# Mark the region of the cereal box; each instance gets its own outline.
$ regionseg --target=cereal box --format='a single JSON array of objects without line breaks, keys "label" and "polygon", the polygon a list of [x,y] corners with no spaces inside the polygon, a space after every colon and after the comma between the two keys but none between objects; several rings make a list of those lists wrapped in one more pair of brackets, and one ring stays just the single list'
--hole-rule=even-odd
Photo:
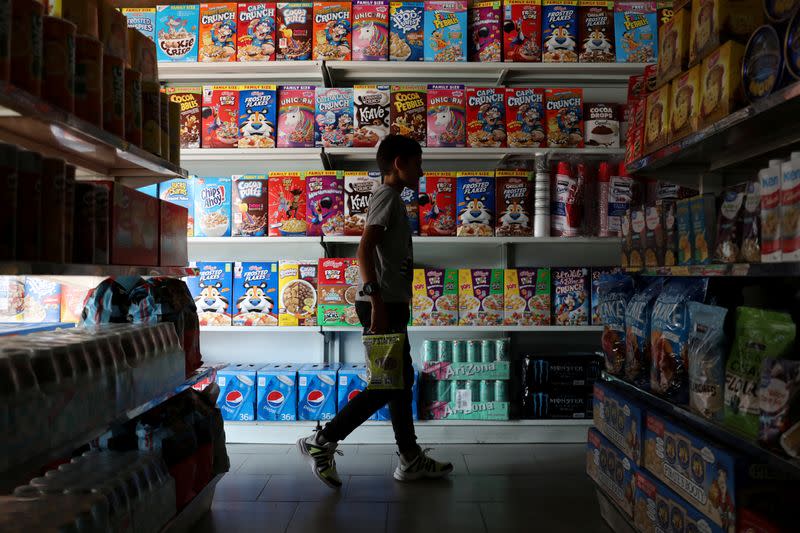
[{"label": "cereal box", "polygon": [[315,129],[315,145],[323,147],[352,146],[353,140],[353,88],[333,88],[317,87],[315,97],[316,106]]},{"label": "cereal box", "polygon": [[424,2],[394,2],[390,3],[390,33],[389,58],[393,61],[424,61],[424,23],[425,17]]},{"label": "cereal box", "polygon": [[127,17],[127,27],[136,29],[152,41],[155,41],[156,8],[152,7],[150,8],[122,8],[122,13]]},{"label": "cereal box", "polygon": [[205,3],[200,5],[200,24],[199,53],[198,60],[202,62],[227,62],[236,60],[237,3],[217,3],[211,4]]},{"label": "cereal box", "polygon": [[351,2],[342,2],[327,1],[313,3],[313,49],[312,56],[314,60],[351,60],[351,24],[350,20]]},{"label": "cereal box", "polygon": [[700,103],[701,94],[700,89],[700,65],[697,65],[673,79],[670,88],[670,131],[669,138],[671,142],[677,140],[696,130],[699,125]]},{"label": "cereal box", "polygon": [[419,180],[419,200],[420,234],[426,236],[455,236],[456,232],[456,175],[452,172],[428,172]]},{"label": "cereal box", "polygon": [[645,143],[644,149],[647,154],[665,145],[668,141],[670,109],[669,110],[670,96],[670,90],[669,86],[665,86],[646,96],[646,102]]},{"label": "cereal box", "polygon": [[305,177],[302,172],[278,172],[274,171],[269,173],[268,183],[269,199],[269,236],[306,236],[307,225],[306,220],[306,190]]},{"label": "cereal box", "polygon": [[432,84],[428,86],[427,99],[427,147],[465,147],[465,127],[466,97],[463,85],[452,85]]},{"label": "cereal box", "polygon": [[282,148],[313,147],[315,135],[314,121],[315,107],[315,87],[306,85],[299,86],[280,86],[278,94],[278,116],[277,147]]},{"label": "cereal box", "polygon": [[616,62],[642,63],[655,63],[657,59],[657,45],[658,33],[656,11],[656,3],[652,1],[618,1],[615,5],[615,18],[614,22],[616,42]]},{"label": "cereal box", "polygon": [[408,226],[412,236],[419,236],[419,213],[418,194],[416,190],[408,187],[404,187],[400,194],[400,198],[404,205],[406,210]]},{"label": "cereal box", "polygon": [[195,236],[204,237],[227,237],[231,235],[231,177],[210,178],[195,178],[194,188]]},{"label": "cereal box", "polygon": [[231,318],[232,308],[230,300],[232,296],[232,280],[231,263],[223,262],[197,262],[196,266],[200,275],[186,278],[186,283],[195,302],[200,326],[218,326],[231,325]]},{"label": "cereal box", "polygon": [[545,143],[544,89],[534,88],[507,88],[505,105],[506,113],[506,127],[508,138],[508,146],[517,148],[536,147],[543,147]]},{"label": "cereal box", "polygon": [[686,10],[677,10],[669,21],[663,23],[659,29],[659,56],[657,76],[659,85],[662,85],[684,71],[688,62],[689,14]]},{"label": "cereal box", "polygon": [[475,172],[457,172],[457,236],[493,236],[494,232],[495,204],[495,186],[494,171],[479,171]]},{"label": "cereal box", "polygon": [[729,41],[714,51],[703,60],[700,75],[700,79],[702,99],[700,111],[700,127],[705,127],[714,123],[734,111],[743,98],[742,94],[741,75],[742,60],[744,49],[741,45],[733,41]]},{"label": "cereal box", "polygon": [[343,175],[342,171],[310,171],[305,173],[306,191],[307,202],[306,211],[307,235],[312,236],[329,235],[344,235],[344,206]]},{"label": "cereal box", "polygon": [[53,281],[32,277],[26,277],[24,287],[25,303],[23,315],[23,321],[31,323],[50,322],[60,322],[61,285]]},{"label": "cereal box", "polygon": [[156,33],[157,55],[158,61],[171,61],[193,62],[197,60],[199,15],[199,5],[161,5],[156,7],[156,22],[155,29]]},{"label": "cereal box", "polygon": [[502,13],[500,0],[491,0],[487,1],[474,1],[469,12],[469,62],[502,62],[502,46],[501,19]]},{"label": "cereal box", "polygon": [[422,146],[426,146],[426,108],[427,90],[426,86],[392,86],[390,96],[390,132],[412,138]]},{"label": "cereal box", "polygon": [[202,111],[203,93],[203,88],[199,86],[195,87],[167,87],[166,90],[170,102],[177,103],[180,107],[180,148],[200,148],[201,144]]},{"label": "cereal box", "polygon": [[317,325],[317,292],[318,264],[317,260],[307,261],[280,260],[279,265],[279,314],[278,318],[280,326],[312,326]]},{"label": "cereal box", "polygon": [[268,192],[268,181],[266,175],[233,175],[232,180],[232,217],[233,223],[232,236],[263,236],[267,235],[269,197]]},{"label": "cereal box", "polygon": [[644,416],[645,410],[635,401],[616,389],[601,381],[596,381],[593,388],[593,419],[595,427],[604,436],[637,465],[641,465],[643,461],[642,446],[645,420]]},{"label": "cereal box", "polygon": [[504,11],[503,20],[503,48],[504,62],[541,62],[541,45],[542,15],[541,0],[505,0],[503,7]]},{"label": "cereal box", "polygon": [[574,89],[545,89],[545,108],[546,126],[548,147],[563,147],[582,148],[584,143],[583,96],[583,89],[578,88]]},{"label": "cereal box", "polygon": [[579,0],[578,17],[579,25],[578,34],[580,46],[579,62],[595,63],[602,62],[616,62],[616,56],[614,46],[615,37],[614,30],[614,2],[609,0]]},{"label": "cereal box", "polygon": [[344,176],[344,192],[345,196],[344,213],[344,235],[362,235],[365,225],[367,212],[372,194],[381,183],[381,174],[376,171],[345,171]]},{"label": "cereal box", "polygon": [[202,148],[231,148],[236,146],[238,140],[239,128],[238,104],[239,96],[238,91],[239,87],[232,85],[224,86],[203,86],[202,137]]},{"label": "cereal box", "polygon": [[354,130],[353,147],[376,147],[384,137],[389,134],[390,114],[390,90],[388,85],[355,85],[353,94],[354,102]]},{"label": "cereal box", "polygon": [[467,42],[466,38],[467,26],[467,0],[429,0],[425,2],[424,35],[425,61],[444,62],[463,62],[467,60]]},{"label": "cereal box", "polygon": [[459,325],[486,326],[503,325],[503,298],[504,288],[503,269],[459,269],[458,274],[458,307]]},{"label": "cereal box", "polygon": [[577,42],[578,29],[577,10],[578,0],[543,0],[542,17],[542,62],[577,62],[579,48]]},{"label": "cereal box", "polygon": [[522,170],[497,170],[496,175],[496,189],[497,203],[496,208],[497,218],[495,226],[495,235],[500,236],[532,236],[532,214],[534,185],[532,172]]},{"label": "cereal box", "polygon": [[555,325],[564,326],[584,326],[589,324],[590,302],[590,280],[588,268],[552,268],[551,272],[552,280],[552,296],[553,314]]},{"label": "cereal box", "polygon": [[[712,51],[722,45],[727,39],[732,38],[740,42],[745,42],[753,31],[764,22],[764,11],[769,2],[761,4],[746,0],[692,0],[691,5],[690,39],[689,46],[689,61],[691,65],[697,64]],[[791,2],[786,2],[782,5],[790,6]]]},{"label": "cereal box", "polygon": [[278,262],[271,262],[235,262],[233,270],[233,296],[235,305],[232,323],[236,326],[278,326],[278,308],[277,304],[278,292]]},{"label": "cereal box", "polygon": [[187,236],[194,236],[194,188],[195,182],[193,178],[188,179],[175,179],[166,181],[158,184],[158,195],[159,199],[173,203],[187,209],[188,213],[187,230]]},{"label": "cereal box", "polygon": [[691,218],[690,199],[683,199],[677,201],[676,208],[676,223],[678,236],[677,265],[691,265],[693,261],[693,252],[692,248],[693,242],[693,231]]},{"label": "cereal box", "polygon": [[278,42],[275,56],[277,60],[307,60],[311,58],[313,35],[313,4],[309,2],[293,2],[289,3],[277,3],[276,8],[276,31]]},{"label": "cereal box", "polygon": [[714,241],[716,234],[716,219],[715,198],[712,193],[695,196],[689,200],[693,241],[692,243],[693,259],[693,264],[709,264],[711,261],[711,255],[710,250],[714,250]]},{"label": "cereal box", "polygon": [[[644,533],[656,533],[660,531],[700,531],[712,533],[724,533],[724,529],[714,523],[663,484],[647,474],[645,470],[640,469],[635,474],[634,513],[635,524],[638,530]],[[742,529],[742,531],[758,531],[755,529]]]},{"label": "cereal box", "polygon": [[238,142],[238,148],[275,148],[275,137],[277,98],[276,85],[244,85],[239,87],[238,116],[239,137]]},{"label": "cereal box", "polygon": [[468,87],[466,91],[467,109],[467,147],[504,147],[506,143],[505,110],[505,89],[501,87],[490,87],[486,88],[474,87]]},{"label": "cereal box", "polygon": [[610,275],[620,273],[622,270],[618,267],[593,267],[591,270],[591,325],[603,325],[598,309],[599,303],[599,289],[601,277],[605,275]]},{"label": "cereal box", "polygon": [[589,428],[586,461],[586,470],[589,477],[594,480],[604,493],[611,498],[628,517],[632,517],[635,481],[634,476],[636,469],[629,459],[613,445],[598,431],[594,428]]},{"label": "cereal box", "polygon": [[352,8],[352,60],[357,61],[388,61],[389,41],[389,0],[354,0]]},{"label": "cereal box", "polygon": [[546,267],[538,268],[516,268],[504,270],[504,324],[510,326],[529,326],[550,325],[551,319],[550,269]]},{"label": "cereal box", "polygon": [[276,29],[275,25],[276,7],[275,3],[269,2],[240,2],[238,6],[237,19],[237,55],[238,61],[271,61],[275,59],[276,45],[275,41]]},{"label": "cereal box", "polygon": [[317,290],[318,302],[318,321],[320,326],[360,326],[360,321],[355,310],[355,304],[357,293],[357,287],[360,277],[357,259],[351,258],[320,258],[318,264],[318,286]]},{"label": "cereal box", "polygon": [[412,287],[412,325],[421,326],[449,326],[458,324],[458,306],[459,271],[451,269],[424,268],[426,269],[414,269]]},{"label": "cereal box", "polygon": [[60,321],[70,323],[76,323],[80,321],[85,302],[88,296],[89,290],[83,287],[66,284],[62,284],[61,292]]},{"label": "cereal box", "polygon": [[617,104],[595,103],[590,104],[585,104],[585,145],[595,147],[619,148],[620,144],[620,125],[618,108]]}]

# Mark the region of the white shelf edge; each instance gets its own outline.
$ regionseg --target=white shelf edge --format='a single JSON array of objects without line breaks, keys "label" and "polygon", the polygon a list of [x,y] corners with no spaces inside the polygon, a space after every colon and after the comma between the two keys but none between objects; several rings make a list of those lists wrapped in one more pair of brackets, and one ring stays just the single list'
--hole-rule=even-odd
[{"label": "white shelf edge", "polygon": [[[590,417],[582,419],[519,419],[496,421],[498,420],[414,420],[415,426],[475,426],[479,427],[490,426],[512,426],[516,427],[531,426],[584,426],[588,427],[593,425],[593,421]],[[316,425],[316,421],[300,420],[292,422],[252,421],[248,422],[230,421],[224,421],[225,426],[231,425],[235,427],[241,427],[260,426],[278,428],[291,428]],[[392,426],[391,421],[376,421],[368,420],[362,424],[367,427],[373,427]]]},{"label": "white shelf edge", "polygon": [[241,333],[279,333],[283,334],[296,333],[320,333],[319,326],[232,326],[200,326],[200,332],[219,333],[228,333],[232,332]]},{"label": "white shelf edge", "polygon": [[[470,244],[495,245],[508,244],[531,245],[556,245],[563,246],[586,245],[617,246],[621,245],[619,238],[591,237],[455,237],[416,236],[412,237],[414,244]],[[188,237],[187,241],[189,245],[264,244],[277,246],[283,244],[311,244],[318,245],[323,243],[346,244],[358,244],[362,236],[336,236],[318,237],[312,236],[310,237]]]},{"label": "white shelf edge", "polygon": [[321,237],[310,236],[308,237],[187,237],[187,244],[208,245],[241,244],[267,244],[271,245],[292,244],[300,244],[321,245]]},{"label": "white shelf edge", "polygon": [[[603,326],[409,326],[407,330],[411,333],[461,333],[466,332],[489,333],[520,332],[528,332],[537,333],[542,332],[565,333],[597,333],[602,332]],[[362,333],[361,327],[338,326],[281,326],[200,326],[200,332],[221,333],[277,333],[281,334],[296,333],[313,333],[325,332]]]}]

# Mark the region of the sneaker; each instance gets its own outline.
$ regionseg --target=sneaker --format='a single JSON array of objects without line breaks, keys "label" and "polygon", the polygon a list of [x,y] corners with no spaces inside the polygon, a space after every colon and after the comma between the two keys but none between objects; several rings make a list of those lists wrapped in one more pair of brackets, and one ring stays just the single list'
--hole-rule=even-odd
[{"label": "sneaker", "polygon": [[398,453],[400,459],[400,463],[394,472],[393,477],[399,481],[412,481],[422,479],[442,478],[454,470],[451,463],[447,463],[439,462],[427,456],[427,452],[432,449],[426,448],[419,453],[412,461],[406,462],[402,455]]},{"label": "sneaker", "polygon": [[303,457],[305,457],[311,464],[312,471],[316,477],[328,486],[332,488],[339,488],[343,485],[338,475],[334,458],[335,454],[343,455],[341,451],[337,449],[337,443],[333,442],[328,442],[322,445],[318,441],[318,432],[307,438],[302,438],[297,441],[297,447]]}]

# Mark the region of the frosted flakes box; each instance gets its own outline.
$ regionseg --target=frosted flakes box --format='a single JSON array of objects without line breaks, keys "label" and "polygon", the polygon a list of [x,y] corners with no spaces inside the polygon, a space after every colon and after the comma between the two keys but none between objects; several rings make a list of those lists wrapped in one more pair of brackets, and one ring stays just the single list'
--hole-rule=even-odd
[{"label": "frosted flakes box", "polygon": [[156,11],[154,7],[148,8],[122,8],[122,13],[126,16],[128,28],[132,28],[137,30],[147,37],[152,41],[155,41]]},{"label": "frosted flakes box", "polygon": [[540,62],[542,57],[541,43],[542,39],[542,13],[541,0],[506,0],[503,4],[503,54],[505,62]]},{"label": "frosted flakes box", "polygon": [[177,103],[180,107],[180,148],[200,148],[201,142],[203,88],[199,86],[194,87],[166,87],[166,93],[170,102]]},{"label": "frosted flakes box", "polygon": [[472,3],[469,12],[469,62],[502,62],[502,41],[501,24],[502,12],[500,0],[489,0],[487,1],[476,1]]},{"label": "frosted flakes box", "polygon": [[352,146],[353,140],[353,88],[333,88],[317,87],[315,97],[316,108],[315,125],[316,130],[315,137],[315,145],[323,147]]},{"label": "frosted flakes box", "polygon": [[25,302],[23,316],[24,322],[36,323],[45,322],[59,322],[61,313],[60,309],[61,295],[61,284],[49,280],[32,277],[26,277],[24,285],[24,294]]},{"label": "frosted flakes box", "polygon": [[600,297],[599,293],[600,283],[602,276],[617,274],[623,271],[620,267],[592,267],[591,272],[591,310],[590,321],[592,325],[603,325],[599,310]]},{"label": "frosted flakes box", "polygon": [[357,61],[387,61],[389,50],[389,0],[354,0],[352,8],[352,60]]},{"label": "frosted flakes box", "polygon": [[318,285],[317,289],[318,303],[318,321],[320,326],[360,326],[360,321],[355,309],[355,304],[357,293],[357,287],[360,277],[357,258],[320,258],[318,264]]},{"label": "frosted flakes box", "polygon": [[422,147],[426,147],[427,119],[426,108],[427,90],[426,86],[392,86],[390,94],[390,133],[407,136],[418,142]]},{"label": "frosted flakes box", "polygon": [[615,62],[616,58],[614,47],[615,36],[614,31],[614,2],[610,0],[580,0],[578,10],[579,61],[588,63]]},{"label": "frosted flakes box", "polygon": [[425,17],[424,2],[390,2],[390,31],[389,60],[394,61],[424,61],[424,23]]},{"label": "frosted flakes box", "polygon": [[658,32],[656,10],[656,3],[652,1],[618,1],[615,5],[614,22],[615,30],[616,62],[643,63],[656,63],[658,56]]},{"label": "frosted flakes box", "polygon": [[239,96],[238,91],[240,87],[233,85],[203,86],[202,135],[202,148],[234,148],[238,141],[239,129],[238,104]]},{"label": "frosted flakes box", "polygon": [[534,190],[533,176],[531,172],[523,170],[498,170],[495,175],[497,203],[496,207],[497,219],[495,225],[495,235],[500,236],[532,236],[533,226],[532,222]]},{"label": "frosted flakes box", "polygon": [[237,143],[239,148],[275,148],[277,101],[276,85],[244,85],[239,87],[238,116],[239,138]]},{"label": "frosted flakes box", "polygon": [[467,147],[504,147],[506,143],[505,108],[505,89],[501,87],[470,87],[466,89]]},{"label": "frosted flakes box", "polygon": [[199,5],[161,5],[156,7],[156,22],[155,29],[156,33],[157,55],[158,61],[179,62],[197,62],[199,14]]},{"label": "frosted flakes box", "polygon": [[278,96],[278,116],[277,147],[285,148],[314,147],[315,130],[314,125],[315,101],[315,87],[306,85],[292,86],[288,85],[279,87]]},{"label": "frosted flakes box", "polygon": [[506,88],[506,103],[505,101],[507,140],[508,146],[517,148],[534,147],[544,147],[546,138],[545,132],[544,89],[534,88]]},{"label": "frosted flakes box", "polygon": [[551,321],[550,282],[550,270],[547,266],[537,268],[516,268],[504,270],[504,325],[513,326],[529,326],[550,325]]},{"label": "frosted flakes box", "polygon": [[459,271],[454,269],[423,268],[425,269],[414,269],[412,285],[412,325],[419,326],[450,326],[458,324],[458,307]]},{"label": "frosted flakes box", "polygon": [[318,264],[317,260],[307,261],[281,260],[279,264],[279,314],[278,318],[280,326],[314,326],[318,324],[317,317],[317,296]]},{"label": "frosted flakes box", "polygon": [[205,4],[200,4],[200,31],[198,60],[202,62],[228,62],[236,60],[237,2]]},{"label": "frosted flakes box", "polygon": [[201,178],[195,178],[194,187],[195,236],[202,237],[229,237],[231,233],[231,177],[207,177]]},{"label": "frosted flakes box", "polygon": [[275,260],[271,262],[235,262],[233,270],[233,295],[235,307],[231,323],[236,326],[278,326],[278,308],[277,304],[278,292],[278,264]]},{"label": "frosted flakes box", "polygon": [[582,148],[584,144],[583,97],[583,91],[579,87],[569,89],[545,89],[545,109],[547,140],[548,147],[563,147]]},{"label": "frosted flakes box", "polygon": [[343,171],[309,171],[305,174],[306,190],[306,213],[307,235],[312,236],[327,235],[344,235],[344,206]]},{"label": "frosted flakes box", "polygon": [[160,200],[167,201],[187,209],[187,236],[194,236],[194,188],[195,182],[193,178],[187,179],[175,179],[162,182],[158,184],[158,196]]},{"label": "frosted flakes box", "polygon": [[696,65],[673,79],[670,85],[670,119],[669,136],[670,142],[679,139],[696,130],[699,125],[701,91],[700,87],[700,65]]},{"label": "frosted flakes box", "polygon": [[344,176],[344,192],[345,196],[344,215],[344,235],[361,235],[365,227],[366,218],[370,200],[374,191],[381,183],[381,176],[379,171],[345,171]]},{"label": "frosted flakes box", "polygon": [[478,171],[474,172],[457,172],[457,191],[456,195],[457,207],[457,236],[493,236],[494,232],[495,204],[495,184],[494,171]]},{"label": "frosted flakes box", "polygon": [[455,236],[456,232],[456,174],[452,172],[428,172],[419,180],[419,204],[420,234],[424,236]]},{"label": "frosted flakes box", "polygon": [[276,40],[276,4],[272,2],[239,2],[237,13],[237,61],[271,61],[275,59]]},{"label": "frosted flakes box", "polygon": [[427,87],[427,147],[465,147],[465,129],[466,97],[464,85],[432,84]]},{"label": "frosted flakes box", "polygon": [[578,37],[578,26],[577,13],[578,0],[542,0],[542,62],[577,62],[579,49],[577,41]]},{"label": "frosted flakes box", "polygon": [[[723,529],[712,522],[705,516],[663,484],[650,476],[645,471],[640,469],[635,474],[634,515],[634,519],[637,529],[643,533],[657,533],[661,531],[676,531],[718,533],[725,533]],[[745,528],[744,531],[753,531]]]},{"label": "frosted flakes box", "polygon": [[636,469],[629,459],[606,439],[601,433],[594,428],[590,428],[588,434],[586,468],[588,476],[595,481],[602,491],[612,499],[628,517],[632,517],[635,483],[634,476]]},{"label": "frosted flakes box", "polygon": [[442,62],[465,62],[467,58],[467,42],[466,38],[467,26],[467,0],[427,0],[425,4],[424,36],[425,61]]},{"label": "frosted flakes box", "polygon": [[637,465],[641,465],[643,461],[642,446],[645,427],[645,410],[635,401],[602,381],[595,381],[593,389],[593,419],[596,429]]},{"label": "frosted flakes box", "polygon": [[552,284],[552,299],[554,323],[559,326],[585,326],[589,324],[590,302],[590,281],[588,268],[551,268]]},{"label": "frosted flakes box", "polygon": [[266,175],[233,175],[232,180],[232,217],[233,223],[232,236],[245,236],[252,237],[263,236],[267,235],[268,215],[268,181]]},{"label": "frosted flakes box", "polygon": [[305,177],[302,172],[278,172],[274,171],[269,173],[268,181],[269,201],[269,236],[306,236],[307,225],[306,218],[306,190]]},{"label": "frosted flakes box", "polygon": [[351,24],[350,20],[351,2],[322,1],[313,3],[313,44],[312,59],[317,60],[344,60],[349,61],[351,57]]},{"label": "frosted flakes box", "polygon": [[277,38],[276,60],[307,60],[311,58],[313,35],[313,4],[309,2],[293,2],[289,3],[276,3],[276,27]]},{"label": "frosted flakes box", "polygon": [[458,307],[459,325],[476,326],[489,326],[502,325],[504,305],[503,298],[504,288],[503,269],[459,269],[458,274]]},{"label": "frosted flakes box", "polygon": [[390,89],[388,85],[356,85],[353,90],[354,110],[354,128],[353,147],[376,147],[385,136],[389,134],[390,124]]},{"label": "frosted flakes box", "polygon": [[232,296],[232,278],[231,263],[223,262],[198,262],[194,265],[199,270],[198,275],[186,278],[186,283],[195,302],[200,326],[230,326],[232,309],[230,300]]}]

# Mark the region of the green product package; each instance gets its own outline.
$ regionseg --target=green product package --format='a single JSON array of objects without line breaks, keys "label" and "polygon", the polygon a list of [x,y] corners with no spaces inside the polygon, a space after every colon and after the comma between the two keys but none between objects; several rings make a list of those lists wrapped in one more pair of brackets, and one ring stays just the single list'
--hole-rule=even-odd
[{"label": "green product package", "polygon": [[405,334],[387,334],[383,335],[363,335],[362,339],[365,349],[367,367],[368,387],[372,389],[400,389],[404,388],[403,372],[404,368],[403,351],[405,340]]},{"label": "green product package", "polygon": [[755,439],[759,429],[759,408],[758,387],[761,377],[762,361],[767,358],[786,358],[793,347],[796,334],[796,327],[789,314],[745,307],[739,307],[736,311],[736,331],[732,350],[726,366],[726,379],[724,421],[726,425]]}]

